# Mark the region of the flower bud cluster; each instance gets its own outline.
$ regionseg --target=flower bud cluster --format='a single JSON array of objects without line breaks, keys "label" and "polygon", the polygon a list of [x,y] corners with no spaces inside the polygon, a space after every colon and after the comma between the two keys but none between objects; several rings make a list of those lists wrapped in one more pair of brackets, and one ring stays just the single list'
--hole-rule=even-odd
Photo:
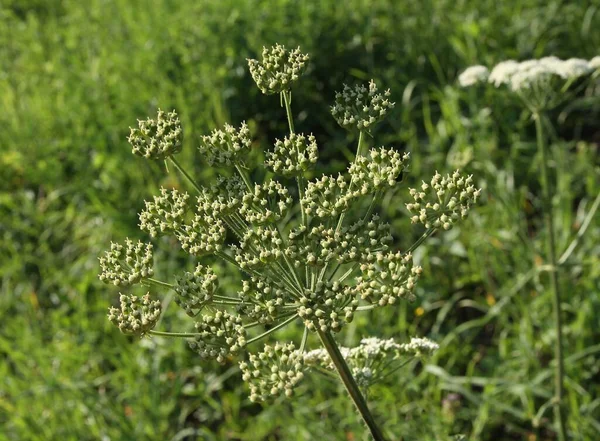
[{"label": "flower bud cluster", "polygon": [[363,85],[355,86],[354,88],[344,85],[342,92],[336,92],[335,99],[335,103],[331,108],[332,115],[341,126],[349,130],[355,128],[362,131],[371,128],[376,123],[384,118],[389,111],[394,107],[395,103],[389,100],[390,90],[386,90],[383,94],[378,92],[376,85],[372,79],[368,86]]},{"label": "flower bud cluster", "polygon": [[233,247],[235,254],[235,259],[241,269],[262,267],[283,257],[284,245],[283,240],[276,229],[269,227],[258,227],[246,231],[240,242],[240,247]]},{"label": "flower bud cluster", "polygon": [[292,197],[290,195],[288,189],[276,181],[272,180],[264,184],[255,184],[253,192],[244,193],[242,200],[242,204],[239,211],[248,223],[258,225],[276,222],[282,218],[293,203]]},{"label": "flower bud cluster", "polygon": [[256,354],[250,354],[248,362],[244,361],[239,363],[243,380],[249,383],[250,391],[250,400],[254,402],[266,400],[284,394],[288,397],[293,396],[293,388],[303,379],[304,361],[302,353],[295,349],[294,343],[283,344],[278,342],[273,346],[265,345],[263,352]]},{"label": "flower bud cluster", "polygon": [[199,215],[213,217],[217,217],[226,216],[238,211],[240,209],[246,189],[244,182],[239,176],[235,175],[229,178],[219,176],[215,185],[209,188],[202,188],[201,194],[197,199],[197,211]]},{"label": "flower bud cluster", "polygon": [[111,243],[110,251],[106,251],[104,256],[99,258],[101,272],[98,279],[106,283],[112,283],[117,286],[129,286],[153,275],[153,255],[152,250],[153,246],[149,243],[145,244],[140,241],[136,243],[127,238],[124,246],[116,243]]},{"label": "flower bud cluster", "polygon": [[330,331],[339,332],[344,324],[352,321],[359,302],[355,295],[355,291],[353,287],[345,286],[337,282],[328,282],[318,281],[313,289],[305,289],[303,295],[299,300],[298,314],[304,321],[306,327],[313,332],[319,329],[324,332]]},{"label": "flower bud cluster", "polygon": [[198,335],[189,341],[190,348],[199,354],[202,359],[214,359],[222,364],[228,356],[237,354],[246,344],[246,331],[242,323],[242,318],[237,315],[232,315],[225,311],[216,311],[213,316],[207,315],[203,315],[201,320],[195,324]]},{"label": "flower bud cluster", "polygon": [[325,175],[314,181],[309,181],[302,201],[306,214],[322,218],[327,217],[333,217],[337,216],[348,209],[350,202],[355,195],[349,191],[347,182],[341,174],[336,177]]},{"label": "flower bud cluster", "polygon": [[264,278],[253,277],[249,280],[242,281],[242,289],[238,294],[242,302],[237,307],[238,313],[260,323],[271,323],[277,318],[286,299],[286,291],[275,283]]},{"label": "flower bud cluster", "polygon": [[406,354],[413,355],[419,357],[429,355],[439,348],[439,345],[427,338],[422,338],[412,337],[409,343],[404,343],[400,345],[399,350],[399,354]]},{"label": "flower bud cluster", "polygon": [[307,136],[293,133],[282,140],[276,140],[274,150],[267,152],[266,156],[265,165],[276,173],[286,176],[296,176],[301,175],[306,171],[314,166],[318,159],[318,149],[315,137],[312,134]]},{"label": "flower bud cluster", "polygon": [[377,253],[370,256],[360,266],[362,274],[356,281],[356,290],[360,295],[362,299],[381,306],[385,306],[389,304],[394,304],[398,299],[407,298],[411,301],[415,298],[413,292],[417,281],[422,271],[421,266],[413,266],[412,255],[409,253],[403,256],[400,252],[394,253]]},{"label": "flower bud cluster", "polygon": [[206,160],[209,165],[224,166],[237,165],[242,163],[245,156],[249,151],[251,145],[250,130],[244,121],[238,129],[228,124],[225,124],[223,130],[217,129],[212,132],[208,135],[201,137],[199,150]]},{"label": "flower bud cluster", "polygon": [[405,163],[409,158],[408,152],[403,155],[394,150],[381,147],[378,149],[371,149],[367,155],[363,156],[358,156],[348,169],[351,178],[352,188],[358,188],[360,193],[364,195],[378,191],[386,187],[391,187],[395,185],[397,178],[404,169]]},{"label": "flower bud cluster", "polygon": [[195,316],[207,304],[211,302],[214,294],[218,288],[218,279],[212,268],[198,264],[193,273],[187,272],[177,277],[175,282],[174,289],[176,293],[175,302],[190,316]]},{"label": "flower bud cluster", "polygon": [[138,120],[138,128],[130,128],[130,133],[128,141],[132,147],[132,153],[148,159],[163,160],[172,155],[177,153],[181,150],[183,134],[179,119],[175,111],[167,113],[159,109],[157,119]]},{"label": "flower bud cluster", "polygon": [[140,224],[140,229],[149,233],[153,238],[163,234],[172,233],[178,230],[182,224],[185,215],[188,210],[188,203],[189,195],[186,193],[180,193],[177,189],[168,190],[161,187],[160,192],[160,196],[154,196],[153,201],[145,201],[145,209],[139,214]]},{"label": "flower bud cluster", "polygon": [[271,94],[280,93],[289,90],[294,82],[305,72],[309,56],[300,52],[300,47],[289,51],[282,45],[277,44],[270,48],[263,48],[262,55],[262,61],[252,59],[248,59],[249,70],[253,79],[261,91],[265,94]]},{"label": "flower bud cluster", "polygon": [[193,255],[211,254],[220,251],[222,248],[226,233],[226,229],[223,221],[213,216],[196,214],[191,224],[183,226],[176,234],[183,250]]},{"label": "flower bud cluster", "polygon": [[486,82],[490,74],[489,70],[487,67],[480,65],[475,65],[469,67],[459,75],[458,80],[460,86],[465,87],[469,87],[479,83]]},{"label": "flower bud cluster", "polygon": [[452,175],[448,174],[444,177],[436,172],[430,183],[422,182],[421,191],[411,188],[410,193],[415,202],[406,204],[408,211],[412,213],[412,223],[421,223],[427,228],[442,228],[448,231],[457,220],[466,217],[470,208],[477,200],[482,189],[477,189],[472,185],[473,180],[471,175],[466,177],[457,170]]},{"label": "flower bud cluster", "polygon": [[142,336],[154,328],[161,314],[161,305],[160,301],[152,301],[148,293],[140,298],[136,296],[120,294],[120,308],[109,307],[108,319],[120,329],[122,333],[127,334]]}]

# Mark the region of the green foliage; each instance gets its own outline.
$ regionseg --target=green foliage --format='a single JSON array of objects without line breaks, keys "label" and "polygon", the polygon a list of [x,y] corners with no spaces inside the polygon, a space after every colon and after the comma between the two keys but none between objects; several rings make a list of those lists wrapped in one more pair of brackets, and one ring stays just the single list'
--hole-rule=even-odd
[{"label": "green foliage", "polygon": [[[420,185],[420,177],[464,168],[477,177],[484,201],[463,225],[430,238],[414,257],[424,267],[415,305],[402,302],[379,315],[361,314],[342,334],[343,343],[352,347],[364,336],[428,335],[441,346],[431,361],[374,388],[369,398],[389,437],[443,441],[461,433],[473,440],[554,439],[550,413],[552,344],[551,301],[541,258],[545,233],[539,215],[540,195],[533,124],[500,92],[456,89],[456,75],[468,65],[545,56],[592,58],[600,44],[600,3],[596,0],[573,2],[436,0],[320,2],[228,0],[218,2],[130,1],[7,1],[0,6],[0,292],[0,423],[2,440],[95,439],[258,440],[338,440],[340,431],[358,441],[364,432],[336,381],[308,380],[297,389],[295,401],[263,408],[245,401],[238,369],[204,364],[186,345],[121,336],[105,318],[111,297],[97,279],[98,257],[107,242],[138,238],[135,226],[146,196],[179,185],[175,175],[130,154],[127,127],[159,108],[179,110],[186,131],[180,160],[197,177],[212,171],[191,159],[200,135],[228,121],[237,127],[250,114],[249,129],[264,149],[285,135],[285,118],[269,97],[256,90],[244,62],[276,41],[312,54],[306,85],[294,93],[294,108],[307,110],[299,115],[298,130],[316,135],[322,165],[332,163],[328,174],[343,169],[355,143],[327,113],[339,85],[374,79],[394,91],[395,107],[376,135],[381,144],[399,146],[411,152],[411,169],[403,175],[408,187]],[[596,439],[600,430],[599,352],[600,228],[597,215],[564,268],[569,432],[574,440]],[[558,250],[567,249],[600,190],[597,122],[600,103],[584,92],[578,99],[548,116],[558,124],[551,150]],[[410,216],[401,203],[409,199],[404,186],[382,202],[393,231],[410,231]],[[157,255],[162,275],[184,264],[191,273],[195,266],[179,255]],[[400,234],[394,239],[402,250],[417,237]],[[166,315],[165,325],[185,324],[184,316]],[[232,283],[219,274],[221,287]],[[165,238],[163,250],[176,245]]]}]

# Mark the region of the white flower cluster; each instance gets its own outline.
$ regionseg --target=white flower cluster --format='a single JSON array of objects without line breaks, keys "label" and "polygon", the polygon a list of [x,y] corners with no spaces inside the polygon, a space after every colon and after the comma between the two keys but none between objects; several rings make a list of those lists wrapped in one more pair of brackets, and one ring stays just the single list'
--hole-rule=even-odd
[{"label": "white flower cluster", "polygon": [[276,173],[286,176],[297,176],[302,174],[317,163],[318,157],[318,149],[315,137],[312,134],[307,136],[293,133],[285,137],[283,141],[277,139],[274,146],[274,150],[266,153],[265,165]]},{"label": "white flower cluster", "polygon": [[489,71],[487,67],[480,65],[475,65],[469,67],[463,72],[459,75],[458,79],[460,86],[465,87],[469,87],[479,83],[487,81],[489,75]]},{"label": "white flower cluster", "polygon": [[212,132],[208,135],[202,136],[200,141],[199,150],[206,160],[209,165],[225,166],[234,165],[242,163],[245,156],[249,151],[251,146],[250,130],[244,121],[238,129],[228,124],[225,124],[223,130],[217,129]]},{"label": "white flower cluster", "polygon": [[360,295],[362,299],[383,306],[390,304],[394,304],[398,299],[407,298],[411,301],[415,298],[413,292],[417,281],[422,271],[421,266],[413,266],[412,255],[409,253],[404,255],[399,252],[395,253],[377,253],[367,257],[366,261],[360,265],[362,275],[356,278],[356,290]]},{"label": "white flower cluster", "polygon": [[141,337],[154,328],[161,314],[161,305],[160,301],[152,301],[148,293],[140,298],[136,296],[120,294],[120,308],[110,307],[108,314],[108,319],[114,324],[125,334],[137,335]]},{"label": "white flower cluster", "polygon": [[403,155],[394,150],[382,147],[378,149],[371,149],[366,156],[358,156],[348,169],[351,179],[351,189],[357,189],[362,194],[374,193],[386,187],[391,187],[395,185],[397,178],[404,169],[405,163],[409,158],[408,152]]},{"label": "white flower cluster", "polygon": [[326,282],[318,281],[313,289],[305,289],[303,295],[300,299],[297,311],[299,316],[303,319],[306,327],[313,332],[319,329],[324,332],[330,331],[339,332],[344,324],[352,321],[359,302],[356,297],[355,292],[353,287],[342,285],[337,282]]},{"label": "white flower cluster", "polygon": [[175,282],[174,289],[176,293],[175,302],[190,316],[196,316],[202,308],[212,300],[214,294],[218,288],[218,279],[212,268],[198,264],[193,273],[187,272],[177,277]]},{"label": "white flower cluster", "polygon": [[211,254],[221,250],[226,234],[226,229],[224,223],[221,219],[212,216],[196,214],[191,224],[183,225],[181,229],[175,234],[180,243],[183,250],[193,255]]},{"label": "white flower cluster", "polygon": [[188,203],[189,195],[186,193],[182,193],[175,189],[169,190],[161,187],[160,192],[160,196],[154,196],[152,201],[145,201],[145,208],[139,215],[140,222],[139,226],[142,231],[146,231],[153,238],[163,234],[173,233],[179,229],[182,224],[185,215],[188,209]]},{"label": "white flower cluster", "polygon": [[429,355],[439,348],[438,344],[427,338],[412,337],[409,343],[405,343],[401,344],[399,348],[399,352],[403,354],[409,354],[417,356]]},{"label": "white flower cluster", "polygon": [[242,289],[238,294],[241,302],[237,307],[238,313],[247,317],[260,323],[273,323],[281,311],[281,307],[283,306],[288,295],[285,290],[273,282],[265,278],[253,277],[249,280],[242,281]]},{"label": "white flower cluster", "polygon": [[466,217],[470,208],[477,200],[482,189],[477,189],[472,185],[473,180],[471,175],[466,177],[457,170],[452,175],[448,174],[444,177],[436,172],[430,183],[422,182],[421,191],[411,188],[410,193],[415,202],[406,204],[407,209],[414,214],[411,219],[413,223],[421,223],[427,228],[442,228],[448,231],[457,220]]},{"label": "white flower cluster", "polygon": [[271,94],[280,93],[289,90],[291,86],[305,71],[309,56],[301,52],[299,47],[290,51],[281,45],[277,44],[270,48],[263,48],[262,55],[262,61],[252,59],[248,59],[249,70],[253,79],[261,91],[265,94]]},{"label": "white flower cluster", "polygon": [[331,108],[332,115],[341,126],[347,129],[351,129],[356,128],[361,131],[372,128],[374,124],[383,119],[389,111],[394,107],[395,103],[389,100],[390,93],[389,89],[380,94],[376,85],[372,79],[366,88],[365,84],[352,87],[344,85],[342,92],[336,92],[335,99],[335,103]]},{"label": "white flower cluster", "polygon": [[99,258],[101,272],[98,279],[106,283],[112,283],[117,286],[129,286],[153,275],[153,261],[152,244],[149,243],[145,244],[140,241],[136,243],[126,237],[124,246],[116,243],[111,243],[110,250],[106,251],[103,257]]},{"label": "white flower cluster", "polygon": [[276,222],[282,218],[293,203],[292,199],[287,188],[277,181],[272,180],[263,184],[255,184],[253,192],[248,192],[243,195],[242,202],[239,212],[249,224],[259,225]]},{"label": "white flower cluster", "polygon": [[[437,344],[426,338],[411,338],[410,343],[399,344],[393,339],[380,339],[376,337],[363,338],[359,345],[353,348],[339,347],[340,351],[360,387],[368,387],[380,380],[389,372],[395,368],[394,360],[399,360],[398,364],[410,357],[419,357],[430,354],[438,348]],[[316,367],[333,371],[335,367],[329,355],[325,349],[321,348],[304,353],[304,362],[307,367]]]},{"label": "white flower cluster", "polygon": [[172,155],[177,153],[181,150],[183,134],[179,119],[175,111],[167,113],[159,109],[157,119],[138,120],[138,128],[130,128],[130,133],[128,140],[132,147],[132,152],[137,155],[148,159],[163,160]]},{"label": "white flower cluster", "polygon": [[207,315],[202,315],[202,321],[196,322],[195,326],[198,334],[189,343],[190,348],[199,354],[202,359],[214,359],[222,364],[228,356],[237,354],[246,344],[246,330],[243,326],[242,318],[237,315],[233,315],[225,311],[217,310],[213,316]]},{"label": "white flower cluster", "polygon": [[239,363],[243,380],[249,383],[250,391],[250,398],[251,402],[263,401],[284,394],[288,397],[293,396],[293,388],[303,379],[304,361],[302,353],[296,350],[293,343],[284,344],[277,342],[273,346],[265,345],[264,350],[257,354],[250,354],[248,362],[244,361]]},{"label": "white flower cluster", "polygon": [[551,86],[549,82],[555,80],[563,81],[576,79],[589,74],[600,66],[600,57],[595,57],[589,61],[584,59],[574,58],[563,60],[553,56],[537,59],[533,59],[520,62],[509,60],[503,61],[494,66],[490,72],[485,66],[478,65],[467,68],[458,78],[459,83],[463,88],[487,81],[497,87],[507,85],[514,91],[523,91],[539,85],[546,85]]}]

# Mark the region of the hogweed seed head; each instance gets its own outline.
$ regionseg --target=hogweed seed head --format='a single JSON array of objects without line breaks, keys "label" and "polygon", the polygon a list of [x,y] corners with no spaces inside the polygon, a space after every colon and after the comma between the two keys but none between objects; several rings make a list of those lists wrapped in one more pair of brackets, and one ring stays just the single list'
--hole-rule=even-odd
[{"label": "hogweed seed head", "polygon": [[154,328],[161,314],[161,304],[159,300],[152,301],[148,293],[141,298],[136,296],[120,294],[120,308],[110,307],[108,315],[109,320],[118,327],[125,334],[136,335],[141,337]]},{"label": "hogweed seed head", "polygon": [[294,388],[304,378],[304,358],[301,352],[297,351],[293,343],[286,344],[277,342],[273,346],[265,345],[263,351],[257,354],[250,354],[247,362],[243,361],[239,363],[243,380],[249,384],[250,390],[250,398],[251,402],[265,401],[283,394],[288,397],[292,397]]},{"label": "hogweed seed head", "polygon": [[163,160],[179,152],[182,147],[183,134],[179,119],[175,111],[167,113],[159,109],[156,119],[138,120],[138,128],[130,128],[130,133],[128,141],[132,147],[132,153],[148,159]]},{"label": "hogweed seed head", "polygon": [[250,130],[244,121],[238,129],[228,124],[224,125],[223,129],[216,129],[208,135],[201,137],[199,150],[209,165],[224,166],[238,165],[242,164],[250,149],[251,145]]},{"label": "hogweed seed head", "polygon": [[203,307],[211,302],[214,294],[218,288],[218,279],[212,268],[198,264],[193,273],[187,272],[176,278],[174,289],[176,293],[175,302],[190,316],[195,316]]},{"label": "hogweed seed head", "polygon": [[242,198],[242,203],[239,212],[249,224],[260,225],[279,221],[287,212],[293,202],[288,190],[279,182],[273,180],[263,184],[255,184],[253,191],[245,193]]},{"label": "hogweed seed head", "polygon": [[348,183],[344,177],[340,173],[337,177],[325,175],[318,179],[308,182],[303,201],[302,202],[308,215],[315,216],[321,218],[337,216],[348,209],[350,201],[356,195],[350,192]]},{"label": "hogweed seed head", "polygon": [[242,200],[246,190],[245,184],[239,176],[235,176],[227,178],[221,176],[217,177],[215,185],[209,188],[202,188],[200,194],[197,198],[197,213],[201,216],[217,217],[219,218],[230,215],[234,212],[238,212],[242,204]]},{"label": "hogweed seed head", "polygon": [[299,176],[315,165],[318,159],[318,150],[316,140],[312,134],[307,136],[300,134],[291,133],[282,140],[276,140],[274,150],[266,153],[265,165],[276,173],[286,176]]},{"label": "hogweed seed head", "polygon": [[290,90],[291,86],[305,72],[309,56],[301,52],[299,47],[290,51],[281,45],[277,44],[269,48],[263,48],[261,61],[253,59],[248,59],[249,70],[253,79],[261,91],[265,94],[272,94],[279,93]]},{"label": "hogweed seed head", "polygon": [[246,344],[246,331],[243,325],[242,317],[237,315],[233,315],[225,311],[218,310],[212,315],[203,315],[200,321],[195,324],[198,335],[193,339],[189,341],[190,348],[199,354],[202,359],[214,359],[222,364],[228,356],[237,354]]},{"label": "hogweed seed head", "polygon": [[453,174],[449,174],[444,177],[437,172],[428,184],[423,182],[421,189],[410,188],[410,194],[415,202],[406,204],[408,211],[412,213],[412,223],[421,223],[427,228],[442,228],[448,231],[457,220],[465,218],[469,210],[479,196],[482,190],[474,188],[472,176],[464,176],[457,170]]},{"label": "hogweed seed head", "polygon": [[160,196],[154,196],[153,201],[145,201],[145,208],[139,215],[140,222],[139,226],[142,231],[147,231],[152,238],[161,235],[176,232],[181,226],[185,216],[189,208],[188,204],[189,196],[187,193],[180,193],[177,189],[168,190],[161,187],[160,192]]},{"label": "hogweed seed head", "polygon": [[226,231],[224,222],[220,219],[210,215],[196,214],[191,224],[183,226],[176,234],[183,250],[193,255],[213,254],[221,250],[225,239]]},{"label": "hogweed seed head", "polygon": [[253,277],[249,280],[242,281],[242,288],[238,295],[242,302],[237,306],[237,310],[240,315],[245,316],[260,323],[271,323],[275,321],[281,311],[282,307],[289,298],[289,294],[278,284],[266,278]]},{"label": "hogweed seed head", "polygon": [[394,150],[382,147],[378,149],[371,149],[367,155],[357,157],[353,163],[349,166],[348,170],[351,177],[351,188],[356,190],[362,195],[376,192],[385,188],[394,186],[399,175],[404,169],[404,165],[409,158],[408,152],[403,155]]},{"label": "hogweed seed head", "polygon": [[380,94],[376,85],[372,79],[368,86],[362,85],[352,87],[344,85],[342,92],[337,92],[335,96],[335,103],[331,108],[332,115],[341,126],[349,130],[356,128],[360,131],[371,129],[377,122],[382,120],[393,107],[395,103],[389,100],[390,93],[389,89]]},{"label": "hogweed seed head", "polygon": [[99,258],[101,272],[98,279],[106,283],[112,283],[117,286],[127,286],[135,284],[153,275],[153,255],[152,250],[153,246],[149,243],[145,244],[140,241],[136,243],[126,237],[124,245],[115,243],[111,243],[110,250],[106,251],[103,257]]},{"label": "hogweed seed head", "polygon": [[355,288],[343,285],[337,282],[326,282],[320,281],[315,284],[314,289],[305,289],[303,295],[299,301],[298,314],[304,321],[306,327],[311,331],[334,332],[340,332],[344,323],[349,323],[353,320],[354,314],[359,303],[357,298]]}]

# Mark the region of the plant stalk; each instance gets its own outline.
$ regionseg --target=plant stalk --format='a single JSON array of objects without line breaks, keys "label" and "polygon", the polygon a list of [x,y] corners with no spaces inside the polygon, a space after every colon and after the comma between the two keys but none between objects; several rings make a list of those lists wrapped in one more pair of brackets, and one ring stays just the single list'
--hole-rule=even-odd
[{"label": "plant stalk", "polygon": [[325,348],[330,356],[343,383],[375,441],[386,441],[381,431],[377,425],[359,388],[333,337],[329,331],[325,331],[318,330],[319,336]]},{"label": "plant stalk", "polygon": [[559,288],[558,269],[556,255],[555,235],[552,204],[552,196],[550,190],[548,166],[548,152],[543,130],[542,112],[536,112],[532,115],[535,121],[537,144],[541,159],[542,194],[544,210],[543,214],[547,230],[546,243],[548,259],[552,268],[550,272],[550,286],[553,298],[553,309],[556,337],[554,352],[555,352],[555,395],[554,402],[555,422],[558,428],[558,441],[566,441],[566,419],[564,405],[564,364],[561,307],[561,301]]}]

